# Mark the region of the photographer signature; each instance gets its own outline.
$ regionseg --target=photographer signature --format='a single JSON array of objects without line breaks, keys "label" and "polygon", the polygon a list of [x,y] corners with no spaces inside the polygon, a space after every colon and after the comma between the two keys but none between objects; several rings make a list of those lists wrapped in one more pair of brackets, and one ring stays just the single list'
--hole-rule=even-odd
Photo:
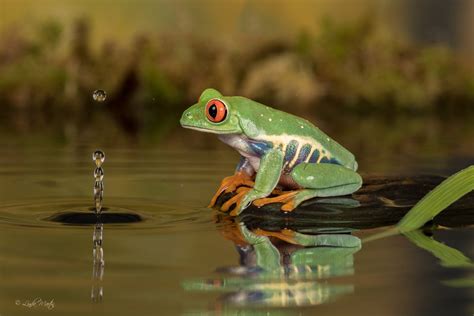
[{"label": "photographer signature", "polygon": [[18,300],[20,299],[15,300],[15,305],[20,306],[22,306],[28,308],[32,308],[43,307],[49,310],[51,310],[55,308],[55,306],[54,299],[49,300],[51,301],[44,300],[38,297],[31,300]]}]

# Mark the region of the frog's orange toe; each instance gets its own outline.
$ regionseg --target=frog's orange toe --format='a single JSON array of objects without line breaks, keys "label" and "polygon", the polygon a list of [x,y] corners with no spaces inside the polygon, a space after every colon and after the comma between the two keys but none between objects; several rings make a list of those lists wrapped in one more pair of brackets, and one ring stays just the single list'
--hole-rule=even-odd
[{"label": "frog's orange toe", "polygon": [[294,199],[292,199],[286,203],[281,207],[281,211],[286,212],[292,212],[296,207],[297,206]]},{"label": "frog's orange toe", "polygon": [[208,206],[210,208],[215,206],[218,198],[223,192],[227,193],[235,191],[237,187],[242,186],[254,187],[254,183],[251,179],[251,177],[246,174],[242,172],[238,172],[231,176],[224,178],[221,183],[218,189],[211,200]]},{"label": "frog's orange toe", "polygon": [[292,244],[298,244],[298,243],[295,238],[295,232],[291,230],[285,228],[279,232],[267,231],[260,228],[258,228],[253,232],[256,234],[260,236],[274,237]]},{"label": "frog's orange toe", "polygon": [[[258,199],[253,202],[255,206],[260,207],[261,207],[267,204],[276,203],[285,203],[284,206],[291,202],[296,194],[300,191],[291,191],[289,192],[280,192],[278,193],[279,195],[275,197]],[[293,207],[292,211],[295,208]],[[283,206],[282,209],[283,210]]]},{"label": "frog's orange toe", "polygon": [[240,209],[241,202],[247,192],[251,190],[251,188],[245,187],[241,187],[236,190],[237,194],[228,200],[222,205],[220,209],[225,212],[228,212],[231,206],[235,204],[236,204],[234,210],[229,214],[233,216],[234,216],[238,215],[236,210]]}]

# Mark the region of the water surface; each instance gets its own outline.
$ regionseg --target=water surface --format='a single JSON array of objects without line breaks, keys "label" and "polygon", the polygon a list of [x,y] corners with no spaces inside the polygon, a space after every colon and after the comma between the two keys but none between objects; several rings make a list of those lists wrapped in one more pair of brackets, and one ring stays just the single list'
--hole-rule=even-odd
[{"label": "water surface", "polygon": [[[105,148],[104,212],[119,214],[117,223],[104,223],[102,245],[105,262],[102,279],[98,281],[92,253],[94,224],[50,221],[59,214],[89,214],[93,205],[93,164],[89,156],[95,148],[42,148],[3,148],[0,157],[0,274],[0,315],[60,314],[75,315],[157,314],[169,315],[269,315],[363,315],[372,314],[395,315],[405,314],[416,315],[471,315],[474,311],[472,283],[474,270],[468,265],[449,266],[405,236],[398,235],[362,243],[361,247],[327,259],[296,266],[288,262],[290,255],[303,248],[272,238],[283,261],[268,274],[255,264],[255,250],[245,244],[239,236],[247,223],[233,220],[205,207],[221,179],[233,171],[237,156],[229,150],[202,151],[198,150],[133,149],[129,150]],[[461,251],[468,258],[474,258],[474,232],[472,226],[433,231],[435,239]],[[430,162],[413,162],[403,167],[411,173],[428,170],[433,174],[442,174],[457,168],[452,164],[447,165],[434,159]],[[396,173],[396,167],[391,170],[366,161],[362,160],[363,170],[380,173]],[[385,227],[351,232],[362,240],[385,229]],[[36,298],[55,304],[52,310],[45,306],[22,306],[25,302]],[[141,220],[130,222],[123,219],[122,214],[132,214]]]}]

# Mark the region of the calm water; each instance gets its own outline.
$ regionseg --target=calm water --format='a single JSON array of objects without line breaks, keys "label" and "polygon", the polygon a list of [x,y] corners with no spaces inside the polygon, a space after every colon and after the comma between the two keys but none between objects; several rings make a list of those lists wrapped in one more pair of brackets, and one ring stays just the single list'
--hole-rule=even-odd
[{"label": "calm water", "polygon": [[[362,245],[328,254],[313,247],[313,252],[304,252],[306,248],[286,243],[275,237],[273,249],[262,240],[251,247],[244,241],[257,237],[243,223],[235,222],[205,207],[222,178],[233,171],[237,156],[229,150],[203,151],[176,151],[152,149],[121,150],[106,148],[104,205],[104,213],[132,214],[142,218],[141,222],[104,224],[102,246],[105,264],[102,270],[92,256],[94,225],[66,224],[46,220],[58,214],[89,214],[93,205],[93,164],[90,158],[93,148],[30,148],[3,149],[0,154],[0,275],[0,315],[85,315],[120,315],[125,314],[146,315],[389,315],[470,315],[474,314],[473,268],[468,266],[448,266],[406,237],[398,235],[367,242],[363,239],[385,229],[381,228],[352,233],[363,240]],[[456,164],[435,159],[415,161],[407,158],[411,164],[392,163],[393,167],[380,166],[369,159],[361,161],[362,170],[372,173],[398,173],[401,168],[410,173],[428,172],[445,174],[461,168],[469,157]],[[435,239],[457,249],[470,258],[474,258],[474,229],[468,227],[434,232]],[[36,298],[50,304],[23,306]],[[256,265],[264,261],[271,269],[264,271]]]}]

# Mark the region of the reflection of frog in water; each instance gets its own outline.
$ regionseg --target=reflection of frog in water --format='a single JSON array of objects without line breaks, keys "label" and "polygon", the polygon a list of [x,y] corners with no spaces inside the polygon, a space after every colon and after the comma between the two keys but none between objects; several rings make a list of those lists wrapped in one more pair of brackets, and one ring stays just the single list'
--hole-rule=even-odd
[{"label": "reflection of frog in water", "polygon": [[234,218],[224,217],[219,219],[222,235],[227,239],[233,241],[240,255],[240,266],[234,267],[218,268],[220,272],[229,273],[233,276],[205,280],[191,280],[184,283],[186,290],[219,291],[229,293],[221,299],[226,303],[241,305],[290,306],[316,305],[324,303],[342,294],[353,292],[353,285],[342,284],[334,285],[319,279],[353,274],[353,254],[361,248],[360,238],[347,234],[325,234],[309,235],[286,229],[272,231],[258,228],[250,230],[243,222],[238,222]]}]

